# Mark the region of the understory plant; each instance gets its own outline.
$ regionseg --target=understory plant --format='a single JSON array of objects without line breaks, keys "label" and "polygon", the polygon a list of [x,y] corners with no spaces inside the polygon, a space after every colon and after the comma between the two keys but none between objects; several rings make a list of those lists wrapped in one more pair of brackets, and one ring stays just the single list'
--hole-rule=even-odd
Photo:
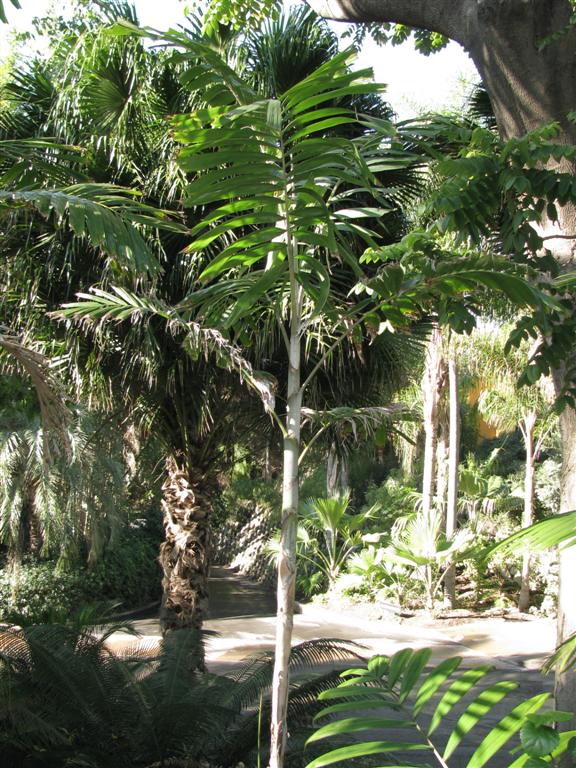
[{"label": "understory plant", "polygon": [[[223,676],[200,670],[199,663],[204,657],[202,645],[207,636],[192,630],[170,632],[159,645],[155,639],[135,643],[121,652],[112,652],[107,642],[119,625],[102,627],[96,635],[80,618],[67,624],[34,625],[19,629],[10,626],[0,629],[0,754],[2,764],[14,768],[61,768],[68,765],[89,768],[143,768],[162,765],[192,766],[203,760],[213,765],[230,766],[242,761],[254,766],[258,754],[266,757],[267,747],[260,735],[262,722],[266,723],[270,715],[269,693],[274,655],[268,652],[254,657]],[[346,661],[357,657],[352,644],[321,639],[293,647],[289,663],[296,684],[291,689],[289,708],[292,735],[290,750],[301,753],[302,731],[318,708],[317,697],[322,690],[337,684],[337,673],[313,673],[313,666]]]},{"label": "understory plant", "polygon": [[362,542],[361,528],[373,514],[373,509],[354,515],[349,514],[350,494],[347,492],[336,497],[310,499],[304,504],[301,519],[306,533],[303,537],[303,548],[300,556],[307,561],[322,574],[327,583],[329,589],[333,588],[345,564],[352,553]]},{"label": "understory plant", "polygon": [[[471,539],[471,532],[466,529],[459,529],[452,538],[448,539],[442,529],[442,515],[437,509],[432,507],[428,511],[421,509],[403,519],[399,519],[393,528],[387,544],[380,551],[379,559],[404,568],[411,579],[415,579],[423,585],[425,606],[427,610],[433,610],[435,599],[445,578],[447,564],[461,562],[474,556],[475,552]],[[367,538],[376,539],[378,535]]]},{"label": "understory plant", "polygon": [[[488,676],[492,668],[487,665],[461,671],[462,657],[448,658],[431,668],[427,667],[431,654],[431,649],[414,651],[406,648],[391,656],[375,656],[364,666],[342,672],[343,682],[336,688],[322,692],[318,698],[326,705],[315,717],[318,727],[306,744],[314,749],[320,741],[331,740],[331,748],[308,762],[307,768],[320,768],[333,764],[366,765],[366,759],[374,758],[395,766],[434,765],[447,768],[451,765],[480,768],[512,745],[514,757],[509,764],[517,768],[542,768],[557,764],[558,758],[568,750],[573,752],[576,731],[556,732],[554,724],[572,719],[572,713],[543,709],[551,694],[541,693],[522,701],[511,708],[506,706],[506,698],[520,686],[516,681],[499,679],[494,682]],[[482,732],[481,739],[467,761],[461,752],[475,726]],[[496,725],[490,728],[485,719],[496,714]],[[514,739],[518,733],[521,745]]]}]

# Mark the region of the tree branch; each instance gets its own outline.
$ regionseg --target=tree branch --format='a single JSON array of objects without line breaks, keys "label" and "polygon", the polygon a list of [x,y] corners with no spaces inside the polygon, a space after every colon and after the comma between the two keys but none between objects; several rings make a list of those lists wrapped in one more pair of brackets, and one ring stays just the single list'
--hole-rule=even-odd
[{"label": "tree branch", "polygon": [[461,41],[465,31],[465,19],[464,6],[469,4],[464,0],[307,0],[308,3],[319,16],[340,21],[361,22],[401,23],[413,27],[439,32],[450,38]]}]

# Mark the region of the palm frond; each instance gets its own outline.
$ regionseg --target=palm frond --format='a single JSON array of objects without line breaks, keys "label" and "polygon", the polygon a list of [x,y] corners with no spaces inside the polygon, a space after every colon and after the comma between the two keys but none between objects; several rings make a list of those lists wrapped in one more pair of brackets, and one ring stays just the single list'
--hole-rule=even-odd
[{"label": "palm frond", "polygon": [[[7,20],[4,4],[4,0],[0,0],[0,20],[4,23],[8,23],[8,18]],[[21,8],[19,0],[10,0],[11,4],[17,9]]]},{"label": "palm frond", "polygon": [[521,551],[526,547],[533,552],[543,551],[556,546],[566,549],[576,544],[576,512],[571,511],[544,519],[527,528],[521,530],[483,551],[482,555],[484,559],[489,557],[496,553]]},{"label": "palm frond", "polygon": [[36,392],[45,429],[45,454],[48,461],[50,454],[50,449],[47,436],[51,430],[57,434],[65,451],[69,456],[71,451],[67,429],[70,419],[70,413],[65,403],[62,384],[56,379],[49,359],[7,328],[0,326],[0,347],[6,351],[15,361],[17,366],[30,378]]}]

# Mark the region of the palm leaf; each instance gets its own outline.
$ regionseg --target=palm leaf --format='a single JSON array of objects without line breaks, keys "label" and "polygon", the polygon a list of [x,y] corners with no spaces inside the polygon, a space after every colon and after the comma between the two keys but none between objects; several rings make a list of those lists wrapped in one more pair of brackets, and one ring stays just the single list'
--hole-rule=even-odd
[{"label": "palm leaf", "polygon": [[79,237],[87,236],[94,245],[118,260],[121,265],[138,273],[146,272],[155,273],[159,272],[159,265],[141,234],[132,224],[136,219],[161,228],[163,222],[159,215],[155,220],[150,217],[150,208],[138,205],[126,192],[109,186],[82,184],[60,190],[0,191],[0,209],[12,210],[24,207],[32,207],[47,218],[53,212],[61,221],[65,216],[72,231]]},{"label": "palm leaf", "polygon": [[[0,20],[4,23],[8,23],[8,18],[7,20],[5,9],[4,0],[0,0]],[[20,9],[21,7],[19,0],[10,0],[11,4],[17,9]]]},{"label": "palm leaf", "polygon": [[522,551],[525,547],[532,551],[544,551],[553,547],[559,546],[563,549],[573,546],[576,542],[576,512],[573,511],[553,516],[538,522],[531,526],[515,533],[483,551],[482,556],[485,559],[496,553]]},{"label": "palm leaf", "polygon": [[[346,671],[343,675],[346,679],[336,688],[321,693],[319,699],[329,704],[315,716],[318,721],[329,720],[308,739],[309,744],[338,737],[340,745],[343,737],[354,736],[354,740],[347,745],[333,748],[309,762],[307,768],[316,768],[344,761],[352,765],[357,758],[394,753],[393,766],[414,766],[411,754],[414,750],[430,750],[430,757],[444,766],[470,732],[483,723],[483,719],[519,685],[511,681],[499,681],[478,692],[472,700],[465,699],[484,678],[490,668],[486,667],[459,672],[461,657],[447,659],[431,669],[426,668],[431,652],[427,649],[416,651],[405,649],[389,657],[381,656],[372,658],[366,667]],[[467,763],[467,768],[481,768],[512,739],[529,719],[544,706],[550,694],[544,693],[530,698],[514,707],[484,737]],[[465,707],[452,727],[443,746],[432,737],[456,705]],[[370,741],[363,741],[357,737],[365,732],[370,734]],[[367,714],[357,715],[360,707]]]}]

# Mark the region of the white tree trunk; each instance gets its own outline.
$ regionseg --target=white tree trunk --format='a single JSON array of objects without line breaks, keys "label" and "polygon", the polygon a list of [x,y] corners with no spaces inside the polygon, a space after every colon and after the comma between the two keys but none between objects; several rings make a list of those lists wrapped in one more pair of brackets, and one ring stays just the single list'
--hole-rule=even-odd
[{"label": "white tree trunk", "polygon": [[287,388],[287,407],[284,442],[282,520],[280,550],[277,562],[278,573],[277,592],[277,612],[275,658],[272,685],[272,696],[270,757],[269,768],[283,768],[288,732],[287,715],[289,687],[289,664],[292,636],[296,578],[296,555],[299,491],[299,470],[302,394],[301,379],[300,292],[292,271],[291,278],[291,319],[289,345],[289,366]]},{"label": "white tree trunk", "polygon": [[[448,364],[449,388],[449,456],[448,479],[448,493],[446,509],[446,520],[445,529],[448,540],[455,534],[457,519],[458,478],[460,445],[460,408],[458,386],[458,373],[454,350],[452,349],[449,355]],[[456,599],[455,592],[455,571],[453,565],[449,563],[444,581],[445,595],[445,604],[447,608],[454,608]]]},{"label": "white tree trunk", "polygon": [[[526,455],[525,464],[524,493],[524,504],[522,520],[522,527],[525,528],[533,524],[534,489],[535,454],[534,445],[534,430],[536,422],[536,415],[532,412],[525,416],[521,429],[524,439]],[[530,551],[524,550],[522,558],[521,582],[518,607],[519,611],[524,612],[528,610],[530,603]]]},{"label": "white tree trunk", "polygon": [[434,491],[434,482],[436,463],[438,423],[438,411],[441,383],[441,334],[439,328],[435,325],[428,345],[426,367],[422,383],[424,399],[423,406],[423,412],[425,439],[422,490],[422,510],[424,514],[428,514],[431,508]]}]

